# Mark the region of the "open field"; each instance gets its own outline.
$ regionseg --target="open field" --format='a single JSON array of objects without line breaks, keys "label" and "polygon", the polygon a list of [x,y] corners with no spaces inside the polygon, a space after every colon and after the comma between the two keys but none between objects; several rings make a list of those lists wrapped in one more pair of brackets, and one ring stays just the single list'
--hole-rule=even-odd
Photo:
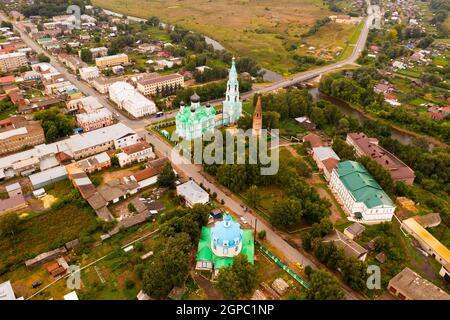
[{"label": "open field", "polygon": [[[39,213],[32,213],[21,221],[19,225],[18,230],[14,237],[4,237],[0,238],[0,269],[9,264],[15,265],[33,257],[43,252],[54,249],[73,239],[79,237],[82,232],[96,225],[96,217],[90,208],[84,207],[80,208],[76,202],[70,202],[57,209],[52,209]],[[73,188],[68,180],[56,183],[53,189],[48,192],[56,198],[59,198],[73,190]]]},{"label": "open field", "polygon": [[[143,18],[147,18],[153,15],[159,17],[162,21],[179,25],[206,35],[220,42],[229,50],[241,56],[248,56],[254,58],[264,67],[281,74],[287,74],[296,65],[292,57],[296,53],[301,54],[303,49],[288,51],[293,43],[300,48],[301,40],[300,35],[306,31],[317,20],[331,14],[320,0],[282,0],[275,2],[268,0],[245,0],[241,1],[227,0],[217,0],[213,2],[206,0],[179,1],[175,0],[137,0],[133,1],[125,0],[93,0],[93,4],[113,11]],[[337,37],[335,28],[327,28],[306,40],[313,42],[317,39],[322,42],[326,39],[340,39],[334,41],[337,46],[344,47],[347,35],[351,36],[352,32],[347,26],[341,26]]]}]

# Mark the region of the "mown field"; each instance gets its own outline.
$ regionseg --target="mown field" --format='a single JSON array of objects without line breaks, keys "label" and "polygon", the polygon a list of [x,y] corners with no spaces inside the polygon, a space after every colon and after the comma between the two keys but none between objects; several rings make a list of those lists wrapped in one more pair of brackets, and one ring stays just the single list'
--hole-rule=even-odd
[{"label": "mown field", "polygon": [[[191,0],[187,1],[171,0],[93,0],[92,3],[97,6],[127,15],[145,18],[156,16],[166,22],[179,25],[204,34],[220,42],[229,50],[241,56],[248,56],[255,59],[264,67],[283,75],[288,75],[295,63],[292,57],[295,53],[302,54],[300,35],[306,31],[317,20],[331,14],[320,0],[281,0],[276,2],[268,0],[244,0],[240,1],[228,0]],[[308,38],[308,42],[324,43],[324,39],[334,39],[336,46],[344,47],[347,35],[353,34],[347,27],[342,27],[339,37],[336,37],[336,28],[326,28],[318,34]],[[297,52],[287,50],[295,43],[299,48]]]}]

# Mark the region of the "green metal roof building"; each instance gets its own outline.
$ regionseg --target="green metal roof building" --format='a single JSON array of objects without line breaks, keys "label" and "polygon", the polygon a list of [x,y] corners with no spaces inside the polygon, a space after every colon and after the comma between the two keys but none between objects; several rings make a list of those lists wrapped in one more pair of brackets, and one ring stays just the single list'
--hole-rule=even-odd
[{"label": "green metal roof building", "polygon": [[[226,220],[222,221],[216,222],[215,226],[211,227],[204,226],[201,231],[200,239],[198,244],[196,269],[199,270],[217,271],[221,268],[231,266],[233,263],[233,256],[221,256],[216,253],[223,252],[215,247],[218,240],[229,242],[230,252],[234,249],[232,239],[234,239],[234,235],[232,236],[226,232],[227,227],[223,228],[222,224],[226,223]],[[236,255],[240,253],[247,257],[248,261],[252,263],[254,262],[254,241],[253,230],[247,229],[240,230],[239,223],[232,221],[236,230],[237,227],[242,238],[239,240],[242,246],[238,246],[240,250],[236,250]],[[230,237],[229,241],[227,237]]]},{"label": "green metal roof building", "polygon": [[374,178],[371,176],[363,165],[354,161],[339,162],[333,171],[330,183],[331,188],[336,194],[346,210],[350,215],[350,217],[359,222],[379,222],[390,221],[395,210],[395,205]]},{"label": "green metal roof building", "polygon": [[209,104],[203,107],[200,103],[200,97],[195,93],[191,97],[189,106],[184,104],[184,102],[180,103],[180,110],[176,116],[176,135],[188,141],[201,138],[205,133],[213,133],[215,128],[229,125],[236,122],[240,118],[242,111],[242,102],[240,101],[238,76],[234,58],[229,72],[229,76],[225,98],[223,102],[223,114],[216,117],[216,110]]}]

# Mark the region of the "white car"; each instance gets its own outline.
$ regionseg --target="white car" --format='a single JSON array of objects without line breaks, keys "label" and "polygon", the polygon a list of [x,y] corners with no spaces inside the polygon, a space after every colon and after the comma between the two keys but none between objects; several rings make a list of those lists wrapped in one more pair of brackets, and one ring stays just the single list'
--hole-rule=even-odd
[{"label": "white car", "polygon": [[246,219],[245,218],[241,216],[240,219],[243,224],[247,224],[248,223]]}]

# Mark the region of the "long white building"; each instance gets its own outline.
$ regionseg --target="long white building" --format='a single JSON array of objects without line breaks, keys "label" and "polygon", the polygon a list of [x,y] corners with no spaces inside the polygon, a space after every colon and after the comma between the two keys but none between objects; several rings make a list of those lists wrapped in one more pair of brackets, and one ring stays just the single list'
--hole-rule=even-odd
[{"label": "long white building", "polygon": [[156,106],[154,102],[148,99],[137,91],[133,86],[123,81],[120,81],[113,84],[109,87],[109,95],[111,100],[118,105],[118,107],[125,110],[134,117],[137,118],[147,116],[156,112],[157,111]]},{"label": "long white building", "polygon": [[88,67],[80,68],[79,70],[80,78],[86,81],[87,81],[91,80],[100,76],[100,72],[98,68],[94,66],[95,67]]},{"label": "long white building", "polygon": [[367,171],[364,166],[357,162],[353,161],[345,161],[337,164],[331,175],[330,186],[345,210],[349,215],[349,220],[365,223],[378,223],[391,221],[393,215],[395,210],[395,205],[389,197],[380,186]]},{"label": "long white building", "polygon": [[34,148],[13,154],[0,158],[0,179],[7,177],[13,177],[22,174],[30,174],[39,170],[43,171],[59,165],[61,155],[63,154],[65,158],[78,160],[90,156],[109,150],[120,149],[135,144],[140,141],[138,134],[132,129],[121,123],[107,127],[81,134],[76,134],[71,136],[67,139],[50,144],[44,144],[36,146]]}]

